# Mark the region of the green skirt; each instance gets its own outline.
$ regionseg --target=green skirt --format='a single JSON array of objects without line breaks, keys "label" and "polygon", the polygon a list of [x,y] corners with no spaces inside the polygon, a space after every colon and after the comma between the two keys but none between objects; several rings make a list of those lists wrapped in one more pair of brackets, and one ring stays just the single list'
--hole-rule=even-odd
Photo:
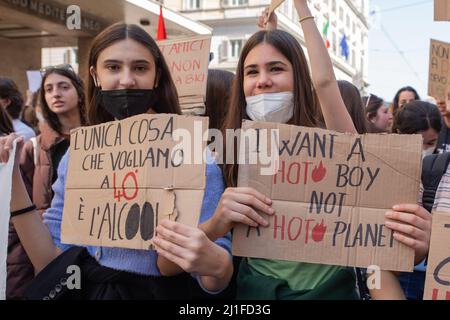
[{"label": "green skirt", "polygon": [[272,277],[263,275],[250,268],[246,258],[242,259],[237,278],[237,299],[240,300],[360,300],[357,290],[356,277],[354,270],[350,268],[344,268],[338,272],[335,276],[314,289],[298,291],[290,289],[286,280],[277,279]]}]

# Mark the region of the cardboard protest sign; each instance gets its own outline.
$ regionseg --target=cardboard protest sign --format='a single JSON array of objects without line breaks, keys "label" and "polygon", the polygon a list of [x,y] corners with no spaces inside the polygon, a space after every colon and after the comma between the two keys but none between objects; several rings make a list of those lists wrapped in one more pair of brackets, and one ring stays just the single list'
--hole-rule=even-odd
[{"label": "cardboard protest sign", "polygon": [[[392,231],[385,226],[385,212],[397,203],[417,203],[420,182],[422,139],[420,135],[359,135],[343,134],[320,129],[291,126],[282,124],[244,121],[242,128],[246,132],[252,129],[258,133],[258,141],[263,140],[259,136],[278,129],[278,140],[276,148],[280,156],[276,165],[276,173],[271,175],[260,175],[260,162],[239,165],[239,187],[252,187],[272,199],[276,214],[268,218],[270,223],[269,227],[254,228],[241,224],[234,229],[233,254],[241,256],[347,266],[367,267],[374,264],[385,270],[409,271],[413,269],[414,253],[412,249],[394,240]],[[252,145],[252,149],[261,150],[260,146]],[[244,140],[241,136],[241,148]]]},{"label": "cardboard protest sign", "polygon": [[7,260],[8,234],[10,217],[10,205],[11,197],[12,177],[16,147],[15,143],[7,163],[0,164],[0,193],[1,197],[0,206],[0,300],[6,300]]},{"label": "cardboard protest sign", "polygon": [[142,249],[149,249],[155,228],[162,219],[170,219],[192,226],[198,223],[205,186],[205,162],[195,157],[191,149],[204,150],[207,143],[202,140],[204,130],[208,128],[208,118],[160,114],[156,115],[144,114],[121,121],[110,122],[95,126],[78,128],[71,133],[70,154],[68,169],[62,227],[62,242],[71,244]]},{"label": "cardboard protest sign", "polygon": [[450,90],[450,44],[432,39],[430,46],[430,54],[429,77],[429,83],[428,94],[432,97],[438,98],[442,101],[446,101],[445,100],[446,91]]},{"label": "cardboard protest sign", "polygon": [[434,20],[437,21],[450,21],[450,2],[447,0],[435,0],[434,3]]},{"label": "cardboard protest sign", "polygon": [[272,0],[270,5],[269,8],[268,14],[266,18],[266,19],[265,23],[266,21],[267,23],[268,19],[271,15],[285,0]]},{"label": "cardboard protest sign", "polygon": [[450,214],[435,212],[433,215],[432,230],[429,253],[424,294],[424,300],[450,300]]},{"label": "cardboard protest sign", "polygon": [[206,94],[207,80],[210,48],[211,44],[211,35],[204,35],[187,38],[157,42],[162,52],[167,63],[178,92],[181,106],[184,113],[197,114],[204,114],[205,110],[204,102]]}]

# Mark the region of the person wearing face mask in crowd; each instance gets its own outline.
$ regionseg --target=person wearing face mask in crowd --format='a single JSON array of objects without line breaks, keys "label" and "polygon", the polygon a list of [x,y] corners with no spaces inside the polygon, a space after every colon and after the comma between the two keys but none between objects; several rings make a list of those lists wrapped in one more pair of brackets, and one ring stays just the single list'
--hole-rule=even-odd
[{"label": "person wearing face mask in crowd", "polygon": [[[41,132],[33,141],[28,141],[22,150],[20,161],[20,166],[25,186],[29,195],[41,215],[50,205],[53,197],[52,184],[57,180],[57,168],[62,157],[68,149],[70,141],[70,130],[86,124],[85,115],[85,98],[82,80],[75,73],[70,65],[53,66],[45,68],[41,71],[43,78],[40,91],[44,93],[40,96],[45,121],[40,124]],[[21,299],[28,284],[34,277],[34,269],[28,257],[12,224],[10,224],[7,267],[8,266],[7,299]]]},{"label": "person wearing face mask in crowd", "polygon": [[36,136],[36,135],[33,129],[20,120],[24,103],[23,98],[16,84],[13,80],[6,78],[0,77],[0,107],[4,109],[9,115],[12,121],[13,127],[15,132],[19,135],[24,137],[25,142]]},{"label": "person wearing face mask in crowd", "polygon": [[388,108],[385,104],[384,100],[375,95],[371,94],[368,96],[363,98],[363,105],[365,106],[365,110],[369,133],[385,133],[389,131],[392,124],[393,117]]},{"label": "person wearing face mask in crowd", "polygon": [[395,95],[392,103],[391,112],[394,117],[398,111],[399,110],[406,104],[415,100],[420,100],[420,96],[414,88],[410,86],[406,86],[399,89]]},{"label": "person wearing face mask in crowd", "polygon": [[422,150],[423,157],[435,153],[437,145],[438,136],[442,126],[442,120],[438,107],[430,103],[421,101],[412,101],[404,106],[403,108],[398,111],[393,124],[392,133],[405,134],[421,134],[423,138],[423,152]]},{"label": "person wearing face mask in crowd", "polygon": [[[357,133],[343,102],[335,78],[331,60],[310,11],[306,0],[295,0],[294,2],[304,33],[311,66],[311,75],[302,49],[296,39],[287,32],[276,30],[276,18],[275,13],[269,17],[268,31],[260,31],[249,38],[243,49],[239,60],[228,114],[223,129],[239,129],[243,119],[258,121],[272,121],[307,127],[324,127],[342,132]],[[358,299],[354,269],[335,266],[243,257],[237,278],[237,298],[245,299]],[[223,169],[228,188],[224,192],[213,217],[201,227],[212,240],[228,233],[239,222],[253,227],[268,227],[267,215],[273,215],[272,200],[265,195],[252,188],[237,188],[238,164],[234,164],[226,164]],[[413,238],[417,242],[416,253],[418,259],[422,259],[428,249],[429,224],[423,221],[429,217],[424,214],[424,209],[415,205],[400,205],[390,213],[390,217],[387,221],[393,231],[405,231],[400,222],[408,222],[407,217],[412,213],[417,215],[417,221],[423,222],[413,226],[415,236],[406,232],[402,235],[395,232],[394,238],[406,244]],[[403,294],[398,282],[392,281],[393,274],[389,273],[383,280],[383,287],[386,291],[385,298],[402,298]],[[266,10],[259,20],[261,24],[268,14]]]},{"label": "person wearing face mask in crowd", "polygon": [[[197,289],[200,285],[206,296],[219,293],[228,286],[233,270],[230,248],[230,234],[225,234],[213,242],[198,228],[166,220],[161,221],[156,229],[158,236],[152,240],[158,250],[142,250],[91,246],[79,247],[61,243],[61,225],[69,154],[65,153],[60,163],[57,179],[53,187],[54,195],[51,207],[46,210],[42,220],[28,195],[19,171],[19,164],[16,158],[13,173],[11,203],[11,219],[37,274],[37,278],[30,285],[27,296],[32,298],[71,299],[192,299],[193,283]],[[181,114],[175,86],[164,58],[155,41],[140,26],[117,23],[104,30],[93,40],[89,56],[90,75],[87,93],[87,124],[95,125],[144,113],[158,113]],[[209,161],[206,167],[206,188],[200,216],[200,223],[204,223],[212,215],[224,188],[220,170],[213,162]],[[64,288],[55,293],[54,288],[60,284],[61,276],[66,274],[67,267],[74,264],[80,266],[83,286],[81,290],[68,290]],[[15,140],[19,151],[23,142],[13,134],[0,139],[0,162],[6,162]]]}]

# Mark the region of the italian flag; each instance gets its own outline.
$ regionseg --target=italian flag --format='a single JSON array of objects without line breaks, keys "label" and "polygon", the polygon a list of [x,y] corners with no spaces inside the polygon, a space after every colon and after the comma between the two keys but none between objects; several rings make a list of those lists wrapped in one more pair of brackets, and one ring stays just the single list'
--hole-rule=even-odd
[{"label": "italian flag", "polygon": [[322,33],[323,33],[324,40],[325,40],[327,50],[329,47],[330,49],[330,43],[328,39],[328,31],[330,24],[330,20],[327,20],[327,21],[324,26],[323,29]]}]

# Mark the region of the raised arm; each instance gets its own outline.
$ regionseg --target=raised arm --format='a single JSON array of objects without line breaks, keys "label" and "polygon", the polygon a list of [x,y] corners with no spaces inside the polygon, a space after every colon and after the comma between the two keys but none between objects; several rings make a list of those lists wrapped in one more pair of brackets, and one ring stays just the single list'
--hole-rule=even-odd
[{"label": "raised arm", "polygon": [[[49,263],[61,253],[61,250],[55,246],[51,235],[48,229],[44,224],[38,212],[35,210],[11,218],[17,233],[25,250],[33,265],[37,274]],[[25,187],[19,167],[19,161],[21,149],[23,145],[23,140],[21,137],[17,142],[17,147],[12,180],[12,187],[10,208],[12,212],[28,208],[33,204]],[[17,135],[13,134],[6,137],[0,138],[0,162],[6,162],[12,149],[13,141],[17,139]]]},{"label": "raised arm", "polygon": [[311,67],[312,76],[312,80],[318,96],[327,129],[334,130],[341,132],[357,133],[351,117],[349,115],[339,91],[332,64],[328,51],[325,46],[323,39],[315,23],[314,19],[308,17],[312,16],[307,4],[307,0],[294,0],[295,7],[300,18],[302,27],[304,34]]}]

